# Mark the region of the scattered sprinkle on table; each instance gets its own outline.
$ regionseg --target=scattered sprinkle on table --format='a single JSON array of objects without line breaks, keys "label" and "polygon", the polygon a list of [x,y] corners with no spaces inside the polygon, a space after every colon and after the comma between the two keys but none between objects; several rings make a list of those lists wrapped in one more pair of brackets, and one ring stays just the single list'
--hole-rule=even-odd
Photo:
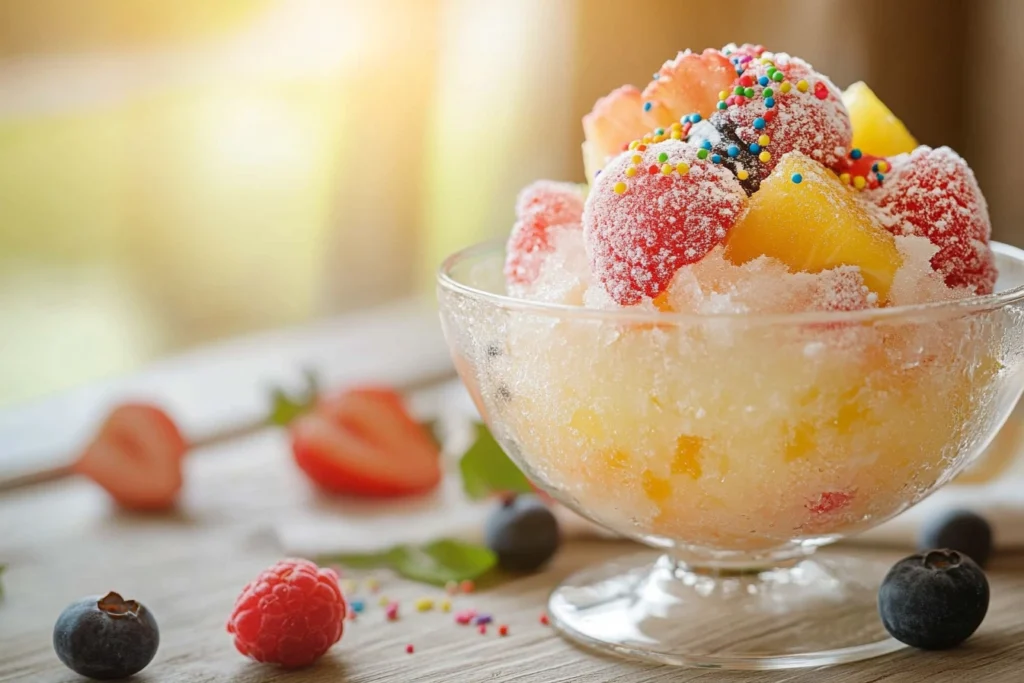
[{"label": "scattered sprinkle on table", "polygon": [[440,608],[444,613],[450,612],[451,608],[451,602],[446,599],[440,602]]},{"label": "scattered sprinkle on table", "polygon": [[476,616],[475,623],[478,625],[485,625],[490,623],[494,620],[490,614],[480,614]]},{"label": "scattered sprinkle on table", "polygon": [[549,625],[549,619],[547,614],[543,612],[540,616],[539,620],[540,624],[545,626]]},{"label": "scattered sprinkle on table", "polygon": [[508,626],[506,625],[500,625],[498,631],[499,635],[503,637],[508,635]]},{"label": "scattered sprinkle on table", "polygon": [[365,604],[363,600],[353,600],[350,604],[353,611],[357,613],[363,612],[365,608]]},{"label": "scattered sprinkle on table", "polygon": [[382,595],[378,601],[378,604],[383,607],[385,607],[391,603],[390,599],[386,596]]},{"label": "scattered sprinkle on table", "polygon": [[416,600],[414,604],[417,611],[424,612],[432,610],[434,606],[434,600],[427,597],[423,597]]},{"label": "scattered sprinkle on table", "polygon": [[478,629],[480,634],[485,635],[486,635],[487,631],[487,625],[485,624],[480,624]]},{"label": "scattered sprinkle on table", "polygon": [[387,605],[386,610],[386,615],[387,619],[393,621],[398,618],[398,610],[399,606],[397,602],[392,602]]},{"label": "scattered sprinkle on table", "polygon": [[414,652],[414,646],[411,644],[407,644],[405,649],[406,653],[411,654]]},{"label": "scattered sprinkle on table", "polygon": [[475,585],[473,581],[468,579],[464,580],[460,583],[460,588],[463,593],[472,593],[475,589]]}]

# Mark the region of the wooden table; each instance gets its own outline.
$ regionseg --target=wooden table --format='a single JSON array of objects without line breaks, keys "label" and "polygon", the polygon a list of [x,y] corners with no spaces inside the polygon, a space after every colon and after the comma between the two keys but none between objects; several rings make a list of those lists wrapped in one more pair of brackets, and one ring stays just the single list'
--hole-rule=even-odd
[{"label": "wooden table", "polygon": [[[1024,623],[1019,610],[1024,598],[1024,556],[999,556],[991,571],[993,602],[988,618],[976,636],[959,650],[941,654],[904,651],[877,659],[825,670],[754,673],[673,669],[596,656],[571,646],[538,621],[549,590],[566,574],[591,563],[637,549],[623,542],[578,542],[567,545],[547,572],[455,599],[455,607],[471,607],[490,613],[511,628],[507,638],[456,625],[450,613],[413,611],[413,599],[439,592],[393,578],[384,578],[382,592],[404,605],[401,620],[388,624],[374,596],[368,597],[366,612],[347,624],[344,639],[314,668],[291,673],[249,662],[235,651],[224,625],[239,590],[260,571],[283,555],[275,530],[279,523],[319,502],[290,460],[284,434],[267,430],[192,454],[187,463],[187,483],[180,511],[174,515],[138,516],[114,511],[101,491],[87,481],[75,479],[39,484],[0,495],[0,562],[10,566],[3,578],[6,595],[0,603],[0,681],[52,683],[81,681],[57,660],[50,645],[53,622],[65,605],[81,596],[117,590],[148,605],[161,626],[161,647],[153,663],[135,679],[143,682],[262,681],[369,683],[382,681],[430,683],[604,681],[622,683],[693,681],[753,682],[1024,681]],[[896,560],[901,553],[856,549],[858,553]],[[331,345],[341,344],[337,329],[329,327]],[[405,645],[414,644],[415,654],[406,654]]]}]

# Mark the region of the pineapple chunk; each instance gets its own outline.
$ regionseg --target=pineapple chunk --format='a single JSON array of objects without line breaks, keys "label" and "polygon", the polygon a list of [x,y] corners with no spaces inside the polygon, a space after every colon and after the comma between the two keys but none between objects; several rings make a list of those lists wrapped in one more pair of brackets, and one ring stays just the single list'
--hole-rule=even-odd
[{"label": "pineapple chunk", "polygon": [[891,156],[912,151],[919,145],[904,125],[864,82],[858,82],[851,85],[843,94],[843,101],[849,112],[853,130],[853,147],[867,154],[877,156]]},{"label": "pineapple chunk", "polygon": [[[892,235],[876,224],[858,202],[853,191],[842,184],[834,174],[810,158],[795,152],[784,156],[772,174],[762,182],[759,190],[750,198],[747,213],[731,228],[726,241],[726,258],[739,265],[765,255],[778,259],[795,271],[818,272],[843,265],[859,267],[866,284],[884,302],[887,298],[894,276],[902,261]],[[793,182],[798,173],[802,182]]]}]

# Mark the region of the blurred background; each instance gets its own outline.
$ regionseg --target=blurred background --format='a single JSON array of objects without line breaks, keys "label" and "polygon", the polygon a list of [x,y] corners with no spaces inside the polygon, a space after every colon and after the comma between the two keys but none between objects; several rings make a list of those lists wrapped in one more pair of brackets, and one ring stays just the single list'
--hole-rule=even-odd
[{"label": "blurred background", "polygon": [[156,358],[220,338],[304,321],[411,296],[430,296],[432,272],[443,255],[472,241],[508,232],[516,190],[536,177],[583,181],[580,119],[598,97],[626,82],[642,87],[675,51],[749,41],[804,57],[842,86],[864,79],[924,143],[951,145],[969,159],[988,197],[997,238],[1024,244],[1024,174],[1017,113],[1024,104],[1024,3],[1017,0],[730,0],[319,0],[0,0],[0,405],[7,405],[135,369]]}]

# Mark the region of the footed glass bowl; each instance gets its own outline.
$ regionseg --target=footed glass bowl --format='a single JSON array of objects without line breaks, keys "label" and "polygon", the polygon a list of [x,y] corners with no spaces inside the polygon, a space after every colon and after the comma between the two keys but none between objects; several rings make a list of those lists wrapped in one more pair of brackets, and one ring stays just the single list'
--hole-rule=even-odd
[{"label": "footed glass bowl", "polygon": [[877,588],[887,568],[840,555],[814,558],[816,548],[877,525],[913,505],[950,480],[982,452],[1008,416],[1024,388],[1024,251],[994,243],[1001,275],[997,294],[953,302],[864,311],[758,315],[688,315],[624,310],[604,311],[515,299],[504,294],[502,245],[484,244],[449,257],[439,273],[440,319],[459,372],[496,439],[533,481],[565,505],[606,528],[658,550],[593,568],[570,577],[552,593],[548,609],[553,624],[569,639],[591,647],[668,664],[751,669],[818,666],[873,657],[901,647],[885,631],[876,612]]}]

